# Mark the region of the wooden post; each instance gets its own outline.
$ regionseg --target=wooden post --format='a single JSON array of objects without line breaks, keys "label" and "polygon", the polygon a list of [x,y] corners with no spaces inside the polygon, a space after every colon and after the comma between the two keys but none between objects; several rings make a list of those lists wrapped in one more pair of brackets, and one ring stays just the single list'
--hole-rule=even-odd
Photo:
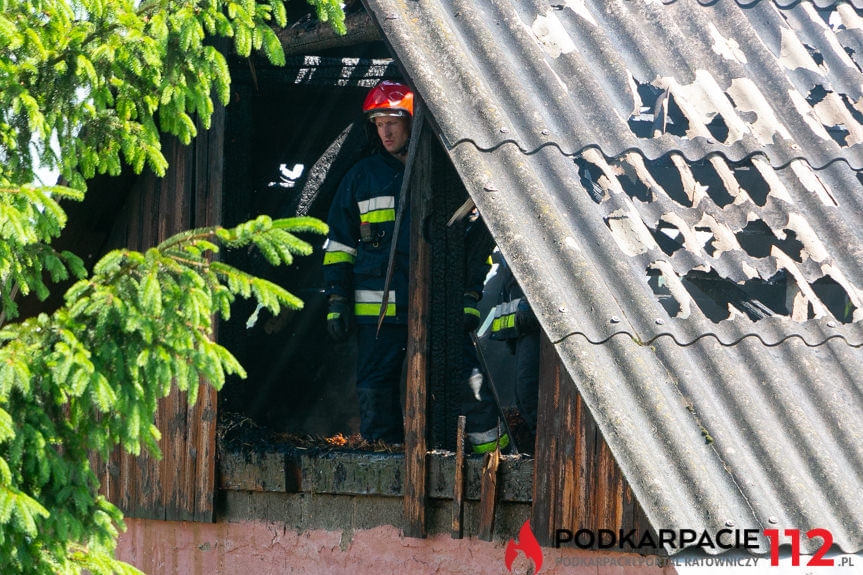
[{"label": "wooden post", "polygon": [[409,299],[408,307],[407,376],[407,392],[405,412],[405,478],[404,509],[406,521],[405,534],[410,537],[424,538],[426,534],[425,515],[427,494],[426,489],[427,391],[426,387],[428,356],[428,317],[430,286],[429,268],[431,253],[423,231],[425,221],[430,211],[432,171],[431,167],[432,135],[430,129],[424,129],[419,141],[411,176],[410,195],[411,238]]},{"label": "wooden post", "polygon": [[479,527],[477,536],[479,540],[491,541],[493,533],[495,512],[496,508],[496,497],[497,475],[500,457],[500,451],[497,447],[495,450],[485,455],[483,465],[481,484]]},{"label": "wooden post", "polygon": [[465,439],[466,417],[462,415],[458,417],[456,454],[455,467],[455,475],[453,491],[453,499],[452,538],[457,539],[463,539],[463,509],[464,487],[464,457]]}]

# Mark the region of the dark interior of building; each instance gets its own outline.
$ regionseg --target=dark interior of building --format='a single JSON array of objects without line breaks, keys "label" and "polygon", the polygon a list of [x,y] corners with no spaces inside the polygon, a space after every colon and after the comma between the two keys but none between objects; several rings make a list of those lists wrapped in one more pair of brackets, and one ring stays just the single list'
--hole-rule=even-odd
[{"label": "dark interior of building", "polygon": [[[273,68],[262,60],[232,62],[232,101],[226,112],[223,224],[231,226],[264,213],[272,217],[312,216],[325,221],[337,185],[348,168],[368,150],[368,135],[361,116],[361,105],[367,91],[383,78],[401,78],[382,43],[371,43],[314,57],[291,58],[284,69]],[[275,269],[255,252],[227,252],[227,260],[283,286],[305,302],[302,311],[285,311],[277,317],[247,301],[237,301],[231,319],[219,325],[219,340],[235,354],[248,372],[248,379],[232,378],[220,394],[221,417],[254,421],[254,425],[273,433],[326,435],[357,433],[359,426],[355,381],[356,343],[335,343],[326,336],[325,325],[326,306],[321,269],[324,237],[307,236],[316,249],[312,256],[297,258],[289,268]],[[455,264],[462,248],[456,238],[463,228],[444,229],[444,224],[466,195],[450,165],[448,199],[441,203],[432,228],[432,243],[439,271],[449,267],[449,292],[455,294],[460,272]],[[437,397],[449,395],[450,399],[432,407],[432,434],[438,447],[452,443],[455,427],[441,422],[454,420],[456,405],[453,388],[447,382],[457,361],[458,346],[448,350],[444,334],[432,348],[432,381],[440,388]],[[502,367],[499,379],[504,380],[510,358],[504,344],[485,345],[492,364]],[[510,381],[500,381],[503,403],[513,404]],[[437,302],[442,309],[460,305],[461,293]],[[483,299],[484,312],[494,303],[491,296]]]},{"label": "dark interior of building", "polygon": [[[236,63],[232,99],[226,118],[224,220],[229,227],[261,214],[273,217],[313,216],[325,221],[330,202],[341,175],[361,155],[366,135],[352,124],[360,117],[360,103],[368,88],[357,80],[347,86],[339,86],[327,73],[340,74],[340,58],[331,56],[332,66],[271,68],[256,59],[254,72],[248,63]],[[327,338],[324,321],[325,309],[321,269],[323,237],[309,235],[303,238],[315,245],[313,256],[297,258],[290,268],[274,269],[256,253],[228,253],[226,257],[253,272],[280,284],[306,303],[302,311],[286,311],[274,318],[267,310],[256,310],[254,302],[237,302],[232,319],[220,325],[220,340],[233,351],[248,371],[248,379],[230,381],[221,395],[221,410],[240,413],[273,430],[319,434],[350,433],[359,429],[353,381],[354,344],[335,344]],[[357,52],[364,59],[379,56],[382,46],[366,46]]]}]

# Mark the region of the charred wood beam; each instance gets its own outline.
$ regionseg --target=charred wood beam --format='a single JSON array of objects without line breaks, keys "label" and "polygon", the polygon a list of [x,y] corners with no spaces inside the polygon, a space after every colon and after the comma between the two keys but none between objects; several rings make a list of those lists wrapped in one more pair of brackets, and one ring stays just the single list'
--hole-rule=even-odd
[{"label": "charred wood beam", "polygon": [[458,417],[457,438],[457,443],[453,492],[453,500],[451,536],[455,539],[463,539],[464,491],[465,484],[464,477],[464,457],[466,417],[462,415]]},{"label": "charred wood beam", "polygon": [[[411,228],[409,300],[408,305],[407,380],[405,410],[405,484],[404,507],[406,523],[405,536],[424,538],[426,533],[427,471],[427,422],[428,402],[427,385],[428,363],[428,315],[430,296],[430,246],[424,234],[424,225],[429,214],[432,195],[431,183],[434,176],[432,158],[433,135],[429,129],[418,131],[422,124],[415,124],[405,177],[410,183],[410,220]],[[420,104],[417,115],[420,122],[422,108]]]},{"label": "charred wood beam", "polygon": [[329,23],[312,20],[305,22],[299,22],[285,29],[277,30],[276,34],[280,40],[286,56],[300,54],[314,54],[326,49],[351,46],[364,43],[378,41],[382,39],[379,31],[366,11],[362,10],[346,14],[345,23],[347,30],[346,35],[338,35]]},{"label": "charred wood beam", "polygon": [[287,56],[285,66],[277,68],[271,66],[261,59],[254,59],[255,64],[251,65],[244,60],[232,62],[231,72],[233,84],[245,84],[277,86],[290,85],[337,87],[351,87],[371,88],[383,79],[401,80],[402,76],[393,60],[324,57],[304,55],[306,56]]},{"label": "charred wood beam", "polygon": [[478,539],[491,542],[493,533],[497,496],[498,470],[500,461],[500,450],[496,448],[493,452],[485,454],[483,462],[479,520]]}]

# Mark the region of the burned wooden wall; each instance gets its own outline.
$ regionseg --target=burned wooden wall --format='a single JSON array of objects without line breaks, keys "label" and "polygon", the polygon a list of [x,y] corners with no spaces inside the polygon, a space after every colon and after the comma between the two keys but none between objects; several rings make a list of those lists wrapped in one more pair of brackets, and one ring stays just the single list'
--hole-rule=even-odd
[{"label": "burned wooden wall", "polygon": [[[160,403],[155,423],[163,435],[159,445],[163,455],[161,461],[147,455],[134,457],[117,448],[108,462],[100,463],[102,492],[129,516],[143,518],[212,521],[215,477],[216,391],[205,384],[194,406],[189,406],[185,393],[174,392]],[[125,203],[117,214],[104,251],[120,247],[144,251],[174,234],[192,228],[221,223],[224,108],[218,107],[213,116],[211,129],[206,131],[199,125],[197,138],[188,146],[182,146],[174,137],[163,141],[163,152],[170,166],[164,178],[159,178],[148,171],[136,178],[126,197]]]},{"label": "burned wooden wall", "polygon": [[556,529],[566,529],[574,533],[583,528],[597,533],[599,529],[636,531],[639,538],[650,528],[647,518],[627,483],[592,416],[577,391],[576,386],[547,337],[543,335],[541,344],[538,418],[532,523],[536,536],[542,545],[554,545]]}]

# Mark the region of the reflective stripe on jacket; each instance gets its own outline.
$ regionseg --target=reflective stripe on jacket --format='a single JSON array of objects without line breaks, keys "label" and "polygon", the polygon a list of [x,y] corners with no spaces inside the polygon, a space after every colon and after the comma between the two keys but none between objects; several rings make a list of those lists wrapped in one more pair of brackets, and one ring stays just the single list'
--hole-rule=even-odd
[{"label": "reflective stripe on jacket", "polygon": [[[353,299],[357,323],[377,323],[393,236],[404,169],[402,162],[383,151],[358,162],[350,169],[341,182],[331,206],[327,222],[330,228],[324,254],[324,281],[327,295],[336,294]],[[410,212],[406,205],[400,228],[385,319],[385,323],[406,323],[407,319]]]},{"label": "reflective stripe on jacket", "polygon": [[523,299],[523,293],[506,261],[501,258],[500,268],[501,278],[501,287],[498,298],[498,302],[494,310],[494,317],[490,337],[495,340],[504,340],[517,339],[519,335],[516,323],[516,315],[519,305]]},{"label": "reflective stripe on jacket", "polygon": [[[372,316],[376,321],[379,316],[381,307],[383,300],[383,290],[355,290],[354,294],[355,308],[355,316]],[[395,290],[389,290],[387,305],[386,317],[394,317],[396,314],[396,300],[397,296]]]},{"label": "reflective stripe on jacket", "polygon": [[492,325],[491,337],[494,339],[515,339],[518,335],[516,325],[516,314],[518,305],[522,298],[519,297],[511,301],[497,304],[494,310],[494,319]]}]

